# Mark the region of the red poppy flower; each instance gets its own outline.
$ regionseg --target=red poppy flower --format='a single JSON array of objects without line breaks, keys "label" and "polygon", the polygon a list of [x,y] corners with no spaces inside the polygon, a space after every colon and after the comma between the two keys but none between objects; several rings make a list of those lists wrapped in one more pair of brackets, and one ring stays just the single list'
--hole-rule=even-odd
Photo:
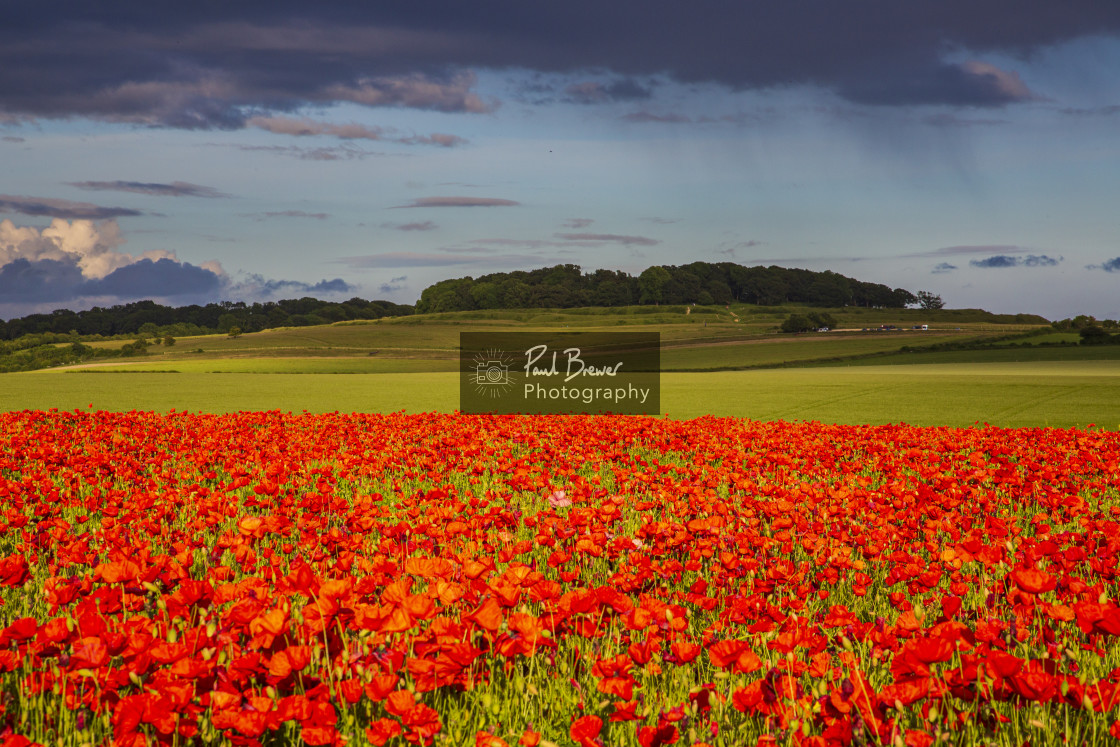
[{"label": "red poppy flower", "polygon": [[641,747],[660,747],[677,743],[679,734],[676,727],[672,724],[665,724],[656,726],[647,726],[639,727],[637,736]]},{"label": "red poppy flower", "polygon": [[509,747],[508,743],[500,738],[488,732],[480,731],[475,734],[475,747]]},{"label": "red poppy flower", "polygon": [[26,558],[18,554],[0,558],[0,586],[20,586],[24,584],[29,577],[29,567]]},{"label": "red poppy flower", "polygon": [[438,712],[425,704],[421,703],[413,706],[401,717],[406,730],[404,735],[406,740],[415,744],[430,744],[434,736],[441,731],[442,727]]},{"label": "red poppy flower", "polygon": [[738,673],[749,673],[760,669],[762,665],[761,659],[751,650],[748,643],[744,641],[730,639],[717,642],[708,648],[709,658],[714,665],[721,668],[729,668]]},{"label": "red poppy flower", "polygon": [[1057,584],[1057,579],[1044,571],[1033,568],[1017,568],[1008,575],[1021,591],[1031,594],[1038,594],[1055,589]]},{"label": "red poppy flower", "polygon": [[592,715],[585,715],[573,721],[569,732],[572,739],[581,747],[601,747],[598,743],[598,737],[601,731],[603,722],[598,716]]},{"label": "red poppy flower", "polygon": [[390,740],[398,736],[403,732],[400,723],[394,720],[382,718],[374,722],[366,729],[365,733],[368,740],[374,745],[378,747],[382,747]]}]

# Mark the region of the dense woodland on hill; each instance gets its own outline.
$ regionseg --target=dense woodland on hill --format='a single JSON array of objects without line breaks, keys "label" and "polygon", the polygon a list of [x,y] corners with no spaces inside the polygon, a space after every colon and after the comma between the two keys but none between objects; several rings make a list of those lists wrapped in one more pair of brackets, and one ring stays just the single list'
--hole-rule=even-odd
[{"label": "dense woodland on hill", "polygon": [[902,308],[917,303],[917,296],[904,289],[892,289],[886,285],[864,282],[829,271],[819,272],[770,266],[747,267],[728,262],[718,263],[695,262],[687,265],[650,267],[637,276],[610,270],[582,273],[580,267],[569,264],[529,271],[519,271],[441,281],[424,290],[416,307],[418,313],[474,310],[478,309],[608,307],[653,304],[726,304],[737,302],[765,305],[793,303],[830,308],[850,306],[892,308]]}]

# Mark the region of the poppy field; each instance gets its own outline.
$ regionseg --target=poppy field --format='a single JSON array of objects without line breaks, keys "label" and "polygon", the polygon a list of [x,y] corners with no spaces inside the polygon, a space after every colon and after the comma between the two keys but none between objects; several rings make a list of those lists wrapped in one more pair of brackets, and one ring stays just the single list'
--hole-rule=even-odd
[{"label": "poppy field", "polygon": [[0,415],[0,739],[3,745],[503,745],[775,745],[1106,744],[1120,737],[1120,499],[1120,434],[1105,430],[855,426],[706,417],[688,421],[642,417],[301,414],[246,412],[219,415],[89,411],[15,411]]}]

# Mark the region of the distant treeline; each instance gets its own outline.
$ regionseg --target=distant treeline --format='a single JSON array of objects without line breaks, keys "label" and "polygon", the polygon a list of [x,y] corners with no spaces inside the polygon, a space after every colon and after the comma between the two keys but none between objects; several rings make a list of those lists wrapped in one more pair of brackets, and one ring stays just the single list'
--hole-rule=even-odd
[{"label": "distant treeline", "polygon": [[[48,333],[25,335],[17,340],[0,342],[0,373],[36,370],[55,366],[75,364],[94,359],[118,358],[146,355],[149,342],[142,339],[127,343],[119,348],[96,348],[83,344],[70,336]],[[173,339],[168,336],[169,344],[174,344]]]},{"label": "distant treeline", "polygon": [[384,301],[367,301],[356,297],[344,302],[329,302],[308,297],[299,299],[262,303],[225,302],[179,307],[167,307],[147,300],[105,308],[97,307],[84,311],[57,310],[48,314],[35,314],[0,323],[0,340],[14,340],[24,336],[46,334],[113,337],[121,335],[182,336],[220,332],[227,333],[234,328],[247,332],[286,326],[310,326],[342,321],[368,319],[413,314],[413,307]]},{"label": "distant treeline", "polygon": [[680,266],[652,266],[636,277],[619,271],[599,270],[584,274],[578,265],[567,264],[530,271],[518,271],[440,281],[424,290],[416,307],[417,314],[484,309],[606,307],[654,304],[679,305],[683,304],[722,305],[737,302],[771,306],[792,303],[831,308],[850,306],[889,308],[904,308],[919,301],[910,291],[857,280],[829,271],[820,272],[771,266],[748,267],[732,263],[695,262]]}]

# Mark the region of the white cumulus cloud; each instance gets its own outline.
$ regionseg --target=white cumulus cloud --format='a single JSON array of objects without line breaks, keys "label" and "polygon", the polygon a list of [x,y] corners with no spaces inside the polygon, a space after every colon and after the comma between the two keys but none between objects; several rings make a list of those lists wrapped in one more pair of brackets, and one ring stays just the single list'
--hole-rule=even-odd
[{"label": "white cumulus cloud", "polygon": [[47,228],[21,227],[6,219],[0,223],[0,267],[23,258],[29,261],[53,260],[76,264],[85,278],[102,279],[118,269],[145,259],[156,261],[163,259],[178,261],[174,253],[163,250],[150,250],[134,256],[118,250],[125,242],[116,221],[68,220],[55,218]]}]

